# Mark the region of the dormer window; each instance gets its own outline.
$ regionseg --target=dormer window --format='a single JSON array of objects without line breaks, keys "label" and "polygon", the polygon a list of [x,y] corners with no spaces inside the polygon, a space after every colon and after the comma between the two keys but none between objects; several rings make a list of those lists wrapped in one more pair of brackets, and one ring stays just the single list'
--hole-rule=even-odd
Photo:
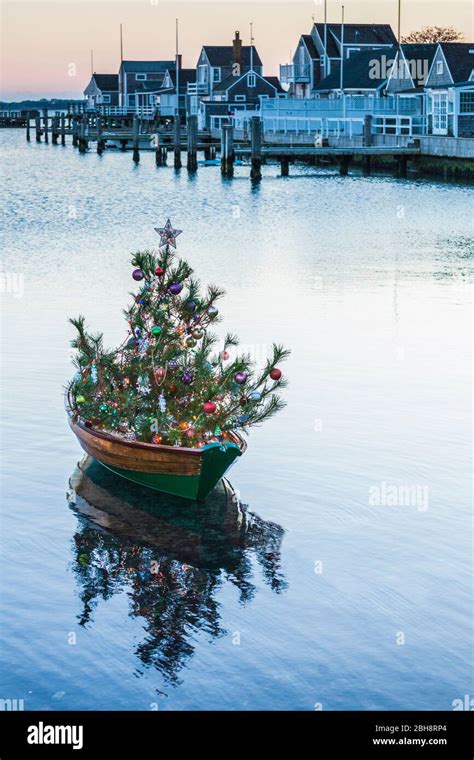
[{"label": "dormer window", "polygon": [[437,73],[438,75],[442,75],[444,70],[443,61],[441,60],[437,62]]},{"label": "dormer window", "polygon": [[136,76],[136,81],[146,81],[147,77],[147,75],[143,73],[137,73]]},{"label": "dormer window", "polygon": [[256,77],[255,73],[249,73],[247,77],[247,83],[249,88],[252,88],[256,86]]},{"label": "dormer window", "polygon": [[221,80],[221,70],[219,67],[215,67],[214,69],[213,67],[213,82],[215,83],[219,83]]}]

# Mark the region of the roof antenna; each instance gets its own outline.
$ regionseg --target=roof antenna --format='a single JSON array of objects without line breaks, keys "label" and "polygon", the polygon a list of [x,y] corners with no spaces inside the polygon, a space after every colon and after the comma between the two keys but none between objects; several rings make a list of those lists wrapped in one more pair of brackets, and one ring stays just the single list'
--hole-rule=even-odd
[{"label": "roof antenna", "polygon": [[250,70],[253,71],[253,39],[254,41],[253,34],[253,24],[254,23],[250,22]]},{"label": "roof antenna", "polygon": [[93,51],[91,48],[91,73],[93,76],[94,72],[94,64]]},{"label": "roof antenna", "polygon": [[122,23],[120,23],[120,55],[121,63],[123,63],[123,36]]}]

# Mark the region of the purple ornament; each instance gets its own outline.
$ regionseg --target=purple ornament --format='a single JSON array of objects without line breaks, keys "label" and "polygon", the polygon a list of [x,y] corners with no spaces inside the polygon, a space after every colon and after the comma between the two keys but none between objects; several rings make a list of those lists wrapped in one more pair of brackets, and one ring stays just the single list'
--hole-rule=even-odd
[{"label": "purple ornament", "polygon": [[171,284],[168,289],[171,294],[176,295],[180,293],[182,291],[183,287],[182,283],[177,282]]},{"label": "purple ornament", "polygon": [[194,378],[192,373],[186,371],[181,375],[181,379],[184,384],[190,384],[192,383]]},{"label": "purple ornament", "polygon": [[239,372],[235,373],[234,378],[235,382],[239,384],[244,384],[248,378],[248,374],[245,372]]},{"label": "purple ornament", "polygon": [[139,281],[143,279],[144,278],[144,274],[142,270],[138,268],[132,272],[132,276],[134,280]]},{"label": "purple ornament", "polygon": [[177,369],[179,366],[179,361],[176,359],[170,359],[168,363],[168,369],[173,370]]}]

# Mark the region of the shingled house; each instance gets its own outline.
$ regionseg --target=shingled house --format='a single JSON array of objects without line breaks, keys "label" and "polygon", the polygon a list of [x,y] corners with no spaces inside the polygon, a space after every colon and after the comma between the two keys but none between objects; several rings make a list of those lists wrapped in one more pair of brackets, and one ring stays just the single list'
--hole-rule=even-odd
[{"label": "shingled house", "polygon": [[223,120],[226,121],[238,111],[254,111],[259,109],[262,99],[281,97],[286,97],[286,93],[283,89],[277,77],[272,76],[266,77],[258,73],[253,68],[237,76],[231,75],[215,86],[210,100],[201,100],[199,108],[199,123],[201,128],[218,128]]},{"label": "shingled house", "polygon": [[89,83],[84,91],[84,95],[87,100],[88,107],[96,109],[99,106],[107,105],[110,106],[117,106],[119,98],[118,95],[118,75],[114,74],[100,74],[94,73]]},{"label": "shingled house", "polygon": [[428,134],[447,135],[457,137],[474,137],[474,43],[443,43],[438,44],[425,86],[426,100],[426,112],[428,120],[427,130]]},{"label": "shingled house", "polygon": [[310,98],[314,96],[317,85],[334,71],[334,67],[339,67],[341,59],[348,61],[347,69],[351,68],[349,60],[356,54],[366,51],[387,51],[398,42],[389,24],[343,24],[334,24],[314,23],[309,34],[300,36],[291,64],[280,66],[280,81],[289,85],[289,94],[294,97]]},{"label": "shingled house", "polygon": [[202,47],[196,67],[196,93],[202,98],[211,98],[215,88],[222,82],[230,76],[238,76],[252,69],[256,74],[263,75],[263,65],[255,46],[243,46],[237,30],[232,45],[226,46],[212,46],[206,45]]},{"label": "shingled house", "polygon": [[[161,116],[174,116],[178,107],[178,101],[176,81],[177,79],[176,66],[166,71],[161,88],[158,94],[159,100],[159,108]],[[179,111],[181,118],[185,117],[188,110],[187,106],[188,94],[188,86],[194,84],[196,79],[196,70],[180,68],[178,78],[179,100]]]},{"label": "shingled house", "polygon": [[138,110],[144,108],[156,107],[157,95],[162,86],[166,71],[176,65],[174,60],[161,60],[159,61],[122,61],[118,74],[119,94],[119,105],[130,110]]}]

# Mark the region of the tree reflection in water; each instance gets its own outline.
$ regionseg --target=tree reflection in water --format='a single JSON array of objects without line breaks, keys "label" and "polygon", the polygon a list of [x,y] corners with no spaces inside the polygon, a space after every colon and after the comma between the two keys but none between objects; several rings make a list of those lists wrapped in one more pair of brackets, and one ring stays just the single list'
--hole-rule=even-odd
[{"label": "tree reflection in water", "polygon": [[93,611],[100,600],[110,599],[114,594],[126,592],[130,599],[130,616],[144,618],[146,635],[135,651],[144,665],[157,667],[169,683],[178,683],[178,673],[194,650],[193,640],[197,631],[204,631],[211,639],[227,634],[221,624],[216,592],[227,580],[239,589],[240,602],[244,604],[253,599],[256,589],[253,583],[253,556],[257,560],[266,583],[278,594],[287,586],[281,571],[280,547],[284,531],[281,526],[263,520],[243,507],[227,481],[222,480],[205,503],[194,503],[137,486],[113,474],[87,456],[78,466],[70,482],[69,504],[79,516],[79,527],[73,539],[73,571],[79,584],[82,607],[79,622],[82,627],[93,621]]}]

